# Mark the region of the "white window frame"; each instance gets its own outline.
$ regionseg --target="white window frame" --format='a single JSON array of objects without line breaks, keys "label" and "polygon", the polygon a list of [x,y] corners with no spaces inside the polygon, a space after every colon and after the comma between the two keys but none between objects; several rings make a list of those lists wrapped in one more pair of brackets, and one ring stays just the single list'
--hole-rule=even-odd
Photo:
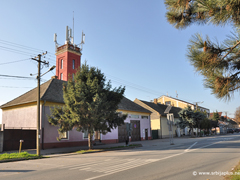
[{"label": "white window frame", "polygon": [[143,115],[142,114],[141,119],[149,119],[149,116],[145,116]]},{"label": "white window frame", "polygon": [[60,76],[60,80],[63,80],[63,73],[61,73]]},{"label": "white window frame", "polygon": [[61,69],[63,69],[63,59],[61,59]]},{"label": "white window frame", "polygon": [[[59,138],[60,136],[61,140],[69,140],[69,131],[66,131],[63,133],[59,133]],[[65,134],[64,133],[66,133],[64,136],[66,137],[61,137],[61,134]]]},{"label": "white window frame", "polygon": [[[83,134],[83,139],[88,139],[88,131],[84,131]],[[87,133],[87,137],[85,137],[85,133]]]},{"label": "white window frame", "polygon": [[165,101],[165,105],[171,105],[171,101]]},{"label": "white window frame", "polygon": [[129,117],[130,118],[136,119],[140,119],[140,115],[130,114]]}]

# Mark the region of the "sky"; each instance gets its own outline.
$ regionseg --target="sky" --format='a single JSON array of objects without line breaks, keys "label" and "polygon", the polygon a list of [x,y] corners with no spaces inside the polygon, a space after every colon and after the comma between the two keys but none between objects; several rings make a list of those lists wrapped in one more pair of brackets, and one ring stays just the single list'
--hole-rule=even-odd
[{"label": "sky", "polygon": [[[200,102],[199,105],[210,109],[210,111],[227,112],[228,117],[234,117],[235,109],[240,106],[240,96],[239,91],[235,93],[231,101],[226,102],[218,99],[213,95],[209,89],[204,88],[202,76],[195,72],[194,67],[190,65],[189,61],[186,57],[189,40],[194,33],[199,33],[205,37],[207,35],[212,39],[216,39],[221,43],[233,30],[230,24],[221,28],[207,24],[202,26],[193,25],[183,30],[178,30],[168,23],[165,16],[166,12],[166,8],[163,0],[113,0],[71,0],[67,1],[61,0],[43,0],[39,1],[23,0],[15,0],[3,1],[0,1],[1,8],[0,15],[0,75],[22,76],[30,78],[26,79],[11,78],[0,76],[0,105],[12,100],[37,86],[36,75],[29,76],[37,73],[37,62],[30,59],[46,51],[48,52],[43,60],[49,61],[50,67],[56,64],[55,45],[53,38],[54,33],[57,33],[57,40],[59,44],[63,45],[65,41],[65,35],[66,25],[73,29],[73,13],[74,15],[74,42],[77,44],[81,42],[81,37],[82,31],[85,33],[86,37],[83,47],[81,60],[92,66],[99,68],[112,83],[112,87],[126,86],[125,96],[131,100],[138,99],[149,101],[164,95],[175,97],[178,93],[178,98],[191,103]],[[55,70],[48,73],[42,77],[43,83],[50,79],[55,74]],[[41,71],[46,72],[48,67],[43,67]],[[2,116],[0,110],[0,124]]]}]

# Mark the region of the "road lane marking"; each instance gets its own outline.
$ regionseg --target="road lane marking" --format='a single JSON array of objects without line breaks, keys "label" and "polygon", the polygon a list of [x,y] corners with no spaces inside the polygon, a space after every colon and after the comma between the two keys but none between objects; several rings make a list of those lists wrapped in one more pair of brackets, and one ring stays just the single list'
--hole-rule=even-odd
[{"label": "road lane marking", "polygon": [[[127,167],[123,167],[120,169],[116,169],[114,172],[114,170],[107,172],[104,174],[97,176],[86,179],[84,180],[91,180],[99,178],[113,174],[127,170],[141,166],[152,163],[151,161],[149,162],[143,162],[134,166],[134,165]],[[188,151],[184,151],[180,153],[169,156],[159,159],[158,159],[155,161],[153,162],[155,162],[168,159],[174,157],[184,154],[197,150],[207,147],[217,144],[223,141],[219,141],[219,142],[212,143],[198,148],[189,150]],[[195,143],[194,144],[195,146]]]},{"label": "road lane marking", "polygon": [[187,151],[193,147],[194,145],[198,143],[199,142],[195,142],[195,143],[190,146],[190,147],[185,150],[186,151]]},{"label": "road lane marking", "polygon": [[[85,164],[82,164],[77,166],[73,168],[68,169],[70,170],[81,169],[81,168],[86,169],[87,168],[91,168],[93,166],[97,166],[102,165],[100,166],[109,165],[116,163],[116,162],[115,161],[109,162],[99,161],[101,162],[91,163],[85,166]],[[117,163],[120,163],[126,161],[125,159],[120,159]]]},{"label": "road lane marking", "polygon": [[[129,162],[127,162],[120,164],[117,163],[116,165],[101,167],[92,167],[94,171],[99,170],[103,172],[114,169],[123,167],[124,166],[128,166],[128,164],[132,165],[133,164],[137,165],[134,163],[143,162],[143,160],[141,159],[136,159],[134,160],[133,160]],[[83,170],[85,169],[81,169],[79,170]]]}]

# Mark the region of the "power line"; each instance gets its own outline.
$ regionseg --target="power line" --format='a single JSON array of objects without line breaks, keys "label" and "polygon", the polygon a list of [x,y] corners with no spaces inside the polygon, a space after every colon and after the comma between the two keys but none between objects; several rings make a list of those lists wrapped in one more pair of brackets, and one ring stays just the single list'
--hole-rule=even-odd
[{"label": "power line", "polygon": [[0,87],[7,88],[34,88],[32,87],[21,87],[9,86],[0,86]]},{"label": "power line", "polygon": [[12,50],[8,48],[3,47],[1,48],[0,46],[0,50],[1,49],[5,51],[9,51],[10,52],[19,54],[27,56],[31,56],[29,53],[23,52],[16,50],[12,49],[14,50]]},{"label": "power line", "polygon": [[[33,51],[40,51],[45,52],[41,49],[35,48],[23,45],[19,44],[4,40],[0,39],[1,42],[2,40],[3,44],[7,44],[5,43],[10,44],[16,47],[16,46],[20,46],[20,48],[26,49],[30,49],[31,51],[35,50]],[[48,52],[49,53],[53,55],[56,55],[54,53]]]},{"label": "power line", "polygon": [[8,43],[9,44],[13,44],[15,46],[20,46],[24,47],[28,49],[31,49],[37,51],[44,51],[41,49],[39,49],[27,46],[15,43],[8,41],[0,39],[0,41],[5,42],[5,44]]},{"label": "power line", "polygon": [[27,59],[25,59],[13,61],[4,63],[0,63],[0,65],[11,64],[11,63],[20,62],[28,60],[31,60],[29,58]]},{"label": "power line", "polygon": [[19,78],[28,79],[36,79],[32,77],[16,76],[8,75],[4,75],[0,74],[0,76],[5,77]]}]

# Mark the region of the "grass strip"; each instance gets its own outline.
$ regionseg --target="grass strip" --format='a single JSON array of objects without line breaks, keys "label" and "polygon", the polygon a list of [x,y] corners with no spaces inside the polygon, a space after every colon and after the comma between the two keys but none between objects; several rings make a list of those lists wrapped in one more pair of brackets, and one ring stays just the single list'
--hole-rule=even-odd
[{"label": "grass strip", "polygon": [[139,144],[132,144],[128,146],[115,146],[107,148],[103,148],[106,149],[113,149],[124,148],[133,147],[137,147],[141,145]]},{"label": "grass strip", "polygon": [[88,153],[97,152],[101,152],[107,150],[122,149],[127,149],[131,147],[138,147],[142,145],[140,144],[132,144],[128,146],[115,146],[106,148],[98,149],[86,150],[82,150],[75,152],[81,154]]},{"label": "grass strip", "polygon": [[104,150],[102,149],[94,149],[90,150],[82,150],[75,152],[81,154],[92,152],[97,152],[95,151],[99,152]]},{"label": "grass strip", "polygon": [[233,174],[231,175],[229,175],[225,176],[225,180],[240,180],[240,161],[237,166],[234,168],[232,172],[229,172]]},{"label": "grass strip", "polygon": [[17,159],[27,159],[36,158],[40,158],[38,155],[34,154],[30,154],[27,152],[22,152],[20,153],[10,153],[10,154],[8,153],[0,154],[0,161],[4,160]]}]

